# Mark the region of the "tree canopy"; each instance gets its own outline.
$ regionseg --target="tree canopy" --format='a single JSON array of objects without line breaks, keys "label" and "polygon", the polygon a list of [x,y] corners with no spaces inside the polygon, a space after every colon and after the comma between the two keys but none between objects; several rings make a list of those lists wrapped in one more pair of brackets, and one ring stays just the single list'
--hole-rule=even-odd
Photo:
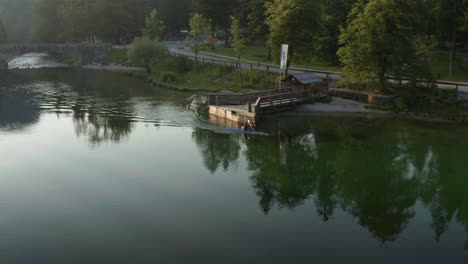
[{"label": "tree canopy", "polygon": [[144,34],[153,40],[160,40],[161,37],[165,30],[165,26],[164,22],[160,19],[158,10],[154,9],[151,13],[149,17],[147,17],[145,23]]},{"label": "tree canopy", "polygon": [[161,45],[157,42],[152,41],[149,37],[145,36],[141,38],[136,38],[132,43],[132,48],[128,52],[128,57],[130,62],[137,65],[144,67],[147,73],[151,73],[151,65],[159,58],[164,54],[165,50]]},{"label": "tree canopy", "polygon": [[338,53],[344,66],[344,70],[347,80],[351,84],[364,86],[368,84],[375,85],[381,89],[386,87],[386,78],[392,76],[401,77],[412,71],[418,60],[417,53],[418,49],[416,37],[424,32],[420,24],[422,20],[418,15],[422,2],[418,0],[371,0],[366,5],[365,1],[360,1],[351,12],[349,25],[343,29],[340,38],[341,47]]},{"label": "tree canopy", "polygon": [[288,67],[291,61],[300,61],[303,57],[308,55],[312,52],[315,33],[319,26],[318,17],[319,8],[320,4],[320,0],[273,0],[275,1],[266,3],[267,9],[267,18],[266,22],[269,27],[270,32],[268,42],[273,51],[275,62],[279,61],[280,47],[281,44],[289,44],[289,58]]},{"label": "tree canopy", "polygon": [[190,34],[188,38],[189,41],[191,41],[192,47],[195,53],[195,61],[197,61],[198,57],[198,52],[200,51],[202,43],[203,43],[206,37],[211,31],[211,21],[204,17],[202,14],[197,13],[192,16],[189,23],[190,25]]}]

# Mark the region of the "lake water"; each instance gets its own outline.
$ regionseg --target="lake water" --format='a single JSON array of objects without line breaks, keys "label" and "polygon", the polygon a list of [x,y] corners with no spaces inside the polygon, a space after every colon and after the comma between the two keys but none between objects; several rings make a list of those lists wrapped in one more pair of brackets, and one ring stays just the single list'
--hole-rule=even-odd
[{"label": "lake water", "polygon": [[310,113],[284,113],[265,120],[257,128],[272,135],[261,136],[238,134],[210,123],[207,114],[206,97],[150,87],[144,82],[128,78],[122,74],[68,69],[11,70],[0,76],[0,258],[3,263],[315,263],[468,263],[468,129],[455,125],[355,116],[314,115]]}]

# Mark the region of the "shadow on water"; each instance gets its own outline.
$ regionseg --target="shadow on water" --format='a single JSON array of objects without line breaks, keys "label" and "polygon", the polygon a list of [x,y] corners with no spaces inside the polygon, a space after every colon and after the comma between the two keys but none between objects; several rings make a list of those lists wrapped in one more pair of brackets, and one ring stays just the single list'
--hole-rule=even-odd
[{"label": "shadow on water", "polygon": [[441,129],[434,125],[418,126],[408,122],[384,119],[371,121],[360,118],[326,118],[293,116],[279,117],[275,120],[270,120],[262,124],[260,128],[271,133],[270,137],[255,136],[249,137],[225,134],[217,134],[210,130],[195,129],[193,136],[203,156],[205,166],[213,173],[219,168],[227,169],[231,165],[236,163],[240,156],[245,156],[251,173],[250,179],[258,197],[261,210],[267,215],[275,207],[292,209],[304,205],[307,200],[313,201],[317,214],[324,222],[333,221],[334,214],[338,209],[352,216],[377,239],[383,243],[395,241],[422,207],[427,208],[432,216],[432,228],[437,242],[448,229],[449,224],[455,220],[465,226],[468,233],[468,193],[465,188],[468,184],[468,167],[462,166],[468,145],[461,140],[465,134],[452,134],[453,128]]}]

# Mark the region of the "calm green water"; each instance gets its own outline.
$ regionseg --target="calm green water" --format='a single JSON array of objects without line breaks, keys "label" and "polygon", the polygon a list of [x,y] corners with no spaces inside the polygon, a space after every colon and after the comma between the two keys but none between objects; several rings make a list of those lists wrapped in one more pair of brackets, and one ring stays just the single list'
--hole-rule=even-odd
[{"label": "calm green water", "polygon": [[206,97],[148,87],[145,83],[114,73],[57,69],[12,71],[0,77],[0,260],[7,263],[468,263],[468,129],[455,126],[387,119],[346,116],[316,116],[305,113],[284,113],[262,123],[258,129],[272,134],[268,137],[237,134],[208,123]]}]

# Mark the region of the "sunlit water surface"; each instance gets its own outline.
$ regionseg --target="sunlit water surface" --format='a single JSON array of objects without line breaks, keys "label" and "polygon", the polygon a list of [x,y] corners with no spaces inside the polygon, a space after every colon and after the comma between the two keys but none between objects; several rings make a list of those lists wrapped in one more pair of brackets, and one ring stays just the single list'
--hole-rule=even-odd
[{"label": "sunlit water surface", "polygon": [[350,116],[317,116],[305,113],[284,113],[267,119],[258,127],[272,136],[248,136],[231,132],[208,121],[206,97],[151,87],[140,81],[128,78],[122,74],[64,69],[14,70],[0,77],[0,257],[3,263],[468,263],[468,202],[467,129],[455,125]]}]

